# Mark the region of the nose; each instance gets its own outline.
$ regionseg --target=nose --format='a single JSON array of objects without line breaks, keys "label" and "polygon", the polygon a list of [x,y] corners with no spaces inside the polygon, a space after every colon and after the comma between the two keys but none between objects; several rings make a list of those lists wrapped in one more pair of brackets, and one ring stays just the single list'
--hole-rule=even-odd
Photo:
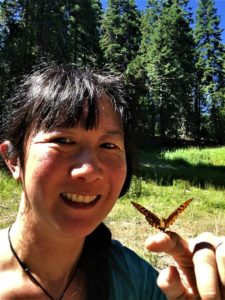
[{"label": "nose", "polygon": [[99,160],[95,155],[85,151],[77,157],[76,158],[76,162],[73,166],[71,170],[71,175],[73,179],[80,180],[89,183],[95,182],[96,181],[102,179],[103,175],[100,161]]}]

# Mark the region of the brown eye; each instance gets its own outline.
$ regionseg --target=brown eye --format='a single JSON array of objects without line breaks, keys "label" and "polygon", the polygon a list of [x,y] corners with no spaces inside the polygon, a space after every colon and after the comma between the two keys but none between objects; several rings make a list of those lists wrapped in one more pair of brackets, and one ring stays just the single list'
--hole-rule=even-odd
[{"label": "brown eye", "polygon": [[116,149],[117,147],[115,144],[111,143],[103,143],[102,145],[101,143],[101,148],[112,149]]},{"label": "brown eye", "polygon": [[70,144],[73,144],[74,142],[68,138],[60,137],[59,138],[55,138],[50,142],[61,144],[68,144],[66,145]]}]

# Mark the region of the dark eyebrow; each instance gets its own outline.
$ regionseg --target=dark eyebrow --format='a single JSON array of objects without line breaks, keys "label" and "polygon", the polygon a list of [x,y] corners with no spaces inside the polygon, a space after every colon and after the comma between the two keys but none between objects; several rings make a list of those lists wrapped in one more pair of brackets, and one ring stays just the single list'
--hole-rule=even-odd
[{"label": "dark eyebrow", "polygon": [[[104,128],[102,134],[105,136],[121,136],[119,137],[123,136],[122,137],[124,136],[124,132],[123,129],[118,127],[118,129],[107,129],[107,127],[104,131]],[[65,129],[68,133],[69,135],[70,133],[71,128],[65,128],[64,131]],[[60,130],[59,131],[60,133]]]}]

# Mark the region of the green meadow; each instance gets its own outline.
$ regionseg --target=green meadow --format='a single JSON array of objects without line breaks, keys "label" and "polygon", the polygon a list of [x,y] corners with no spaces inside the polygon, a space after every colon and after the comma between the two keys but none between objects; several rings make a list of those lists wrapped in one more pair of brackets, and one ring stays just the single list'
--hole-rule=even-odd
[{"label": "green meadow", "polygon": [[139,177],[134,177],[130,191],[125,197],[119,199],[115,207],[107,219],[107,223],[110,227],[115,238],[118,238],[145,258],[151,261],[156,267],[161,268],[165,266],[168,262],[168,258],[163,255],[148,253],[144,248],[144,242],[148,235],[152,235],[158,232],[158,230],[150,226],[143,215],[138,212],[130,203],[131,200],[139,203],[159,216],[165,218],[181,204],[188,199],[193,198],[191,203],[169,229],[177,232],[186,238],[192,238],[202,232],[210,231],[218,235],[225,235],[225,147],[219,147],[217,148],[191,148],[172,150],[167,150],[143,152],[140,155],[141,168]]},{"label": "green meadow", "polygon": [[[161,268],[165,266],[168,262],[168,258],[161,254],[156,254],[148,253],[144,248],[144,242],[148,235],[156,234],[158,230],[150,226],[143,215],[138,212],[130,203],[132,199],[161,217],[166,217],[182,203],[188,199],[193,198],[192,202],[173,224],[169,228],[187,238],[191,238],[204,231],[209,231],[219,235],[225,235],[225,147],[219,147],[217,148],[190,148],[182,149],[141,152],[140,155],[140,164],[139,175],[133,177],[132,184],[129,192],[124,197],[120,198],[112,211],[105,221],[112,231],[113,237],[118,239],[137,252],[143,257],[151,261],[156,267]],[[7,174],[0,171],[0,228],[5,227],[12,223],[15,218],[20,196],[21,187]]]}]

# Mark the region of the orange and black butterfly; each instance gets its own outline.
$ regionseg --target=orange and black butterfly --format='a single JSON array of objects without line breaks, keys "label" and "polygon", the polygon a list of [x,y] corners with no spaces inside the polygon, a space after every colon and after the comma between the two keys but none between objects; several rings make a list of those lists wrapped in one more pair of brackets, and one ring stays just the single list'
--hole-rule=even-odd
[{"label": "orange and black butterfly", "polygon": [[131,201],[131,202],[136,209],[143,214],[148,222],[151,226],[156,228],[162,231],[165,231],[168,227],[174,223],[174,222],[178,217],[187,207],[193,199],[194,198],[191,198],[183,203],[174,211],[166,218],[160,218],[156,215],[144,207],[137,203],[133,201]]}]

